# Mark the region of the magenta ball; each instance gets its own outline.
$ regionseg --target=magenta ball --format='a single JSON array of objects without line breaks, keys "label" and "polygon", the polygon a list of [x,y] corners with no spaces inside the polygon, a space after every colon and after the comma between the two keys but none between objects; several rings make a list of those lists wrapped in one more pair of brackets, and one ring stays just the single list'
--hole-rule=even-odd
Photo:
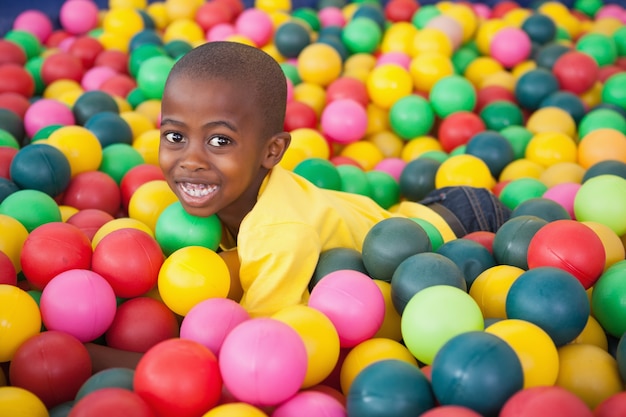
[{"label": "magenta ball", "polygon": [[403,52],[397,51],[388,51],[390,52],[383,53],[379,55],[375,65],[379,66],[387,64],[395,64],[400,66],[408,70],[412,59],[409,55]]},{"label": "magenta ball", "polygon": [[363,138],[366,132],[368,120],[366,110],[357,102],[351,99],[341,99],[333,101],[326,106],[322,112],[321,117],[321,124],[322,132],[332,141],[341,144],[347,144],[355,142]]},{"label": "magenta ball", "polygon": [[103,83],[110,79],[118,74],[113,68],[106,66],[99,66],[91,68],[85,72],[81,81],[81,85],[85,91],[99,90]]},{"label": "magenta ball", "polygon": [[234,25],[229,23],[219,23],[208,30],[206,36],[206,40],[210,42],[213,41],[223,41],[232,35],[236,34],[236,29]]},{"label": "magenta ball", "polygon": [[490,53],[492,57],[506,67],[510,68],[520,63],[525,60],[530,56],[532,45],[530,38],[522,29],[516,28],[504,28],[495,34],[490,45]]},{"label": "magenta ball", "polygon": [[280,321],[269,318],[256,318],[245,321],[237,326],[226,336],[220,352],[219,365],[225,387],[237,400],[260,406],[271,406],[280,404],[296,394],[304,381],[308,364],[306,348],[302,339],[292,327]]},{"label": "magenta ball", "polygon": [[73,269],[59,274],[52,279],[44,289],[41,296],[40,307],[43,322],[47,329],[62,331],[75,337],[82,342],[92,341],[104,334],[113,321],[116,311],[116,297],[110,284],[100,275],[89,270],[79,269]]},{"label": "magenta ball", "polygon": [[394,157],[390,157],[382,160],[375,165],[374,169],[378,171],[382,171],[387,173],[393,177],[397,181],[399,181],[402,172],[406,166],[406,162],[401,158]]},{"label": "magenta ball", "polygon": [[369,276],[359,271],[353,270],[338,270],[329,273],[318,282],[311,292],[308,305],[324,313],[331,321],[337,330],[340,340],[340,346],[345,348],[352,347],[374,336],[382,324],[385,312],[385,304],[383,296],[379,288]]},{"label": "magenta ball", "polygon": [[236,326],[251,318],[246,310],[238,303],[230,299],[224,298],[210,298],[195,305],[182,320],[180,331],[180,338],[193,340],[207,347],[218,357],[225,338]]},{"label": "magenta ball", "polygon": [[555,185],[549,188],[542,196],[542,197],[556,202],[563,206],[567,211],[572,219],[576,219],[574,211],[574,201],[577,193],[581,186],[579,183],[571,183],[567,182]]},{"label": "magenta ball", "polygon": [[65,126],[72,125],[76,122],[72,111],[70,107],[63,103],[53,99],[47,99],[41,98],[29,106],[24,115],[24,125],[26,132],[29,137],[33,137],[41,128],[52,125],[57,124]]},{"label": "magenta ball", "polygon": [[335,26],[341,27],[345,26],[346,22],[345,16],[340,8],[331,6],[322,8],[318,13],[318,18],[322,27]]},{"label": "magenta ball", "polygon": [[32,10],[27,10],[19,14],[15,19],[13,23],[13,30],[20,30],[28,32],[34,35],[40,42],[44,43],[52,33],[53,29],[53,25],[51,19],[44,13],[38,10],[30,9]]},{"label": "magenta ball", "polygon": [[273,22],[267,13],[259,9],[254,8],[250,8],[243,11],[237,18],[235,22],[235,29],[237,33],[250,39],[259,47],[265,46],[271,39],[274,31],[273,28]]},{"label": "magenta ball", "polygon": [[99,10],[97,4],[90,0],[74,0],[70,1],[66,1],[61,7],[59,11],[59,20],[61,25],[64,30],[73,35],[82,35],[97,27],[98,23]]},{"label": "magenta ball", "polygon": [[329,394],[319,391],[309,390],[300,392],[276,408],[272,414],[272,417],[290,417],[313,416],[336,417],[347,417],[347,412],[344,406],[335,398]]}]

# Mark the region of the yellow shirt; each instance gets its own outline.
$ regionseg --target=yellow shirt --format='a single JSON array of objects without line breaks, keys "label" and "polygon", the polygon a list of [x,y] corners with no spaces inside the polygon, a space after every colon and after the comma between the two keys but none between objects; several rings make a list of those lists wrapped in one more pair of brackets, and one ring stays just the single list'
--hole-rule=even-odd
[{"label": "yellow shirt", "polygon": [[[256,205],[242,221],[237,239],[237,247],[240,263],[240,277],[243,293],[241,303],[252,316],[268,316],[287,306],[306,303],[308,296],[308,285],[322,251],[338,247],[352,248],[361,251],[364,238],[373,225],[384,219],[396,216],[419,217],[432,222],[442,233],[445,241],[455,238],[453,233],[440,216],[424,206],[414,203],[402,203],[396,212],[384,210],[370,198],[360,195],[319,188],[297,174],[277,166],[268,175],[260,191]],[[235,243],[222,241],[223,249],[232,249]]]}]

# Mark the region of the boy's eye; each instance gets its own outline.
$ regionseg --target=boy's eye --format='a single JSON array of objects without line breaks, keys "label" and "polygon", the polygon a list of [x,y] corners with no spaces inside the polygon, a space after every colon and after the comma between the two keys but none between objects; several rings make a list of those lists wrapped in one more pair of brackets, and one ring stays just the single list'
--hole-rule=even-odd
[{"label": "boy's eye", "polygon": [[179,133],[175,132],[170,132],[165,134],[165,139],[170,142],[175,143],[179,143],[183,141],[184,139],[183,135]]},{"label": "boy's eye", "polygon": [[224,136],[214,136],[209,139],[209,145],[216,147],[220,147],[225,146],[231,143],[230,139]]}]

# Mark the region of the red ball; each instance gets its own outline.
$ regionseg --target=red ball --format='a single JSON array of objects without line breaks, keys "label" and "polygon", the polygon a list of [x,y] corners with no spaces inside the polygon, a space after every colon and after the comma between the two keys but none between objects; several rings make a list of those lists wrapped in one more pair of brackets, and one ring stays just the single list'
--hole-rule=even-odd
[{"label": "red ball", "polygon": [[502,18],[509,12],[520,7],[518,3],[514,1],[502,1],[494,6],[490,17],[494,19],[498,18]]},{"label": "red ball", "polygon": [[34,289],[42,290],[57,274],[73,269],[90,269],[93,253],[90,240],[81,229],[71,224],[60,222],[50,222],[37,227],[28,236],[19,255],[23,274]]},{"label": "red ball", "polygon": [[12,161],[14,157],[17,153],[18,149],[12,147],[4,146],[0,146],[0,177],[7,179],[10,179],[10,166]]},{"label": "red ball", "polygon": [[93,67],[97,57],[104,49],[101,43],[96,39],[90,36],[83,36],[76,39],[71,45],[69,49],[70,54],[78,58],[82,63],[84,69],[89,69]]},{"label": "red ball", "polygon": [[10,364],[9,373],[11,385],[23,388],[35,394],[49,408],[74,399],[81,386],[92,375],[92,366],[89,354],[85,346],[76,337],[64,332],[51,330],[32,336],[18,348]]},{"label": "red ball", "polygon": [[244,2],[241,0],[215,0],[216,2],[224,4],[228,6],[231,11],[233,18],[232,16],[233,21],[244,11],[245,7]]},{"label": "red ball", "polygon": [[391,22],[410,22],[412,18],[415,13],[419,8],[419,3],[414,0],[390,0],[387,4],[384,9],[384,13],[387,20]]},{"label": "red ball", "polygon": [[146,417],[154,417],[155,415],[145,401],[138,395],[130,390],[114,387],[99,389],[88,394],[75,403],[67,417],[102,417],[121,416]]},{"label": "red ball", "polygon": [[423,417],[481,417],[480,414],[466,407],[455,405],[448,405],[444,406],[438,406],[420,415]]},{"label": "red ball", "polygon": [[504,87],[496,85],[490,85],[492,86],[483,87],[477,91],[477,103],[475,108],[475,112],[478,113],[487,105],[495,101],[502,101],[502,100],[511,102],[516,104],[515,96],[513,92]]},{"label": "red ball", "polygon": [[284,125],[284,129],[289,132],[299,128],[307,128],[316,129],[318,122],[318,118],[314,109],[308,105],[302,102],[293,100],[287,104]]},{"label": "red ball", "polygon": [[351,99],[362,105],[365,109],[368,105],[370,100],[365,84],[361,81],[353,77],[340,77],[332,82],[327,88],[326,93],[326,104],[336,100],[345,99]]},{"label": "red ball", "polygon": [[463,236],[463,238],[474,241],[480,244],[488,250],[493,255],[493,243],[495,236],[495,232],[483,231],[476,231]]},{"label": "red ball", "polygon": [[47,85],[57,80],[64,79],[72,80],[80,83],[85,71],[83,64],[80,59],[68,52],[57,52],[44,59],[41,69],[41,75],[43,82]]},{"label": "red ball", "polygon": [[118,213],[121,205],[121,196],[120,189],[115,181],[110,176],[103,172],[99,171],[86,171],[78,174],[71,179],[63,195],[62,204],[71,206],[79,210],[94,208],[104,211],[114,216]]},{"label": "red ball", "polygon": [[604,269],[606,259],[604,245],[596,233],[589,227],[575,220],[558,220],[549,223],[542,227],[530,240],[527,253],[529,269],[545,266],[555,267],[567,271],[576,277],[587,290],[598,280]]},{"label": "red ball", "polygon": [[196,23],[206,32],[216,25],[224,23],[232,23],[234,20],[234,10],[229,5],[222,1],[211,1],[202,4],[196,11],[195,18]]},{"label": "red ball", "polygon": [[66,223],[73,225],[82,230],[89,239],[91,241],[96,232],[106,223],[114,219],[113,215],[98,209],[83,209],[74,214],[67,219]]},{"label": "red ball", "polygon": [[626,415],[626,391],[622,391],[609,397],[604,400],[599,404],[598,404],[594,410],[594,417],[607,417],[622,416]]},{"label": "red ball", "polygon": [[202,415],[215,406],[219,400],[222,388],[222,380],[217,359],[208,348],[197,342],[189,340],[176,338],[164,341],[151,348],[140,360],[136,367],[134,381],[134,391],[143,398],[158,417],[174,416],[181,417],[196,417]]},{"label": "red ball", "polygon": [[139,187],[147,182],[154,180],[165,180],[164,176],[161,170],[158,166],[151,164],[140,164],[127,171],[120,182],[121,200],[124,209],[128,209],[128,206],[130,199],[134,193]]},{"label": "red ball", "polygon": [[585,53],[577,51],[569,51],[559,57],[555,62],[552,69],[554,75],[559,83],[561,90],[569,91],[575,94],[580,94],[586,92],[595,84],[598,79],[599,71],[599,67],[595,59]]},{"label": "red ball", "polygon": [[131,77],[125,74],[117,74],[103,82],[98,89],[108,94],[113,96],[117,96],[122,98],[126,98],[131,91],[137,87],[135,80]]},{"label": "red ball", "polygon": [[1,39],[0,40],[0,67],[4,64],[15,64],[19,66],[23,66],[27,62],[27,57],[23,49],[16,44],[16,43]]},{"label": "red ball", "polygon": [[16,64],[9,63],[7,64],[0,65],[0,93],[5,93],[10,92],[19,94],[27,98],[32,97],[35,90],[35,83],[33,78],[30,73],[21,66]]},{"label": "red ball", "polygon": [[144,231],[133,228],[122,228],[109,233],[100,240],[93,253],[92,270],[106,279],[109,283],[118,297],[127,298],[135,297],[145,294],[157,284],[158,274],[165,257],[157,240]]},{"label": "red ball", "polygon": [[103,51],[97,56],[93,65],[96,66],[106,66],[114,69],[117,73],[122,74],[128,74],[128,61],[129,59],[128,54],[118,50],[110,49]]},{"label": "red ball", "polygon": [[4,252],[0,251],[0,284],[6,284],[16,286],[17,284],[17,273],[11,259]]},{"label": "red ball", "polygon": [[584,402],[574,394],[563,388],[558,386],[537,386],[520,390],[508,399],[502,408],[499,417],[534,417],[539,416],[562,417],[593,417],[592,412]]},{"label": "red ball", "polygon": [[127,351],[144,353],[157,344],[168,339],[179,337],[179,326],[175,315],[163,302],[147,297],[137,297],[122,303],[118,308],[113,322],[105,334],[106,342],[110,347]]},{"label": "red ball", "polygon": [[505,186],[509,184],[512,181],[510,180],[503,180],[505,181],[500,181],[495,184],[491,189],[491,190],[495,196],[499,197],[501,192]]},{"label": "red ball", "polygon": [[476,134],[484,131],[486,127],[482,119],[475,113],[464,111],[460,111],[452,114],[443,119],[438,130],[438,138],[445,152],[450,152],[459,146],[464,145]]},{"label": "red ball", "polygon": [[2,108],[13,111],[16,114],[23,120],[25,114],[27,110],[30,105],[30,101],[23,95],[15,92],[5,92],[0,94],[0,108]]},{"label": "red ball", "polygon": [[616,74],[620,73],[624,71],[624,69],[618,66],[612,65],[608,65],[600,68],[598,74],[598,81],[602,82],[602,83],[606,82],[607,79]]},{"label": "red ball", "polygon": [[57,30],[52,32],[52,34],[46,39],[45,46],[50,49],[57,48],[64,41],[73,36],[67,32],[63,30]]},{"label": "red ball", "polygon": [[333,165],[337,166],[342,165],[352,165],[361,169],[363,169],[363,168],[358,162],[353,159],[349,157],[338,155],[330,158],[329,161],[334,164]]}]

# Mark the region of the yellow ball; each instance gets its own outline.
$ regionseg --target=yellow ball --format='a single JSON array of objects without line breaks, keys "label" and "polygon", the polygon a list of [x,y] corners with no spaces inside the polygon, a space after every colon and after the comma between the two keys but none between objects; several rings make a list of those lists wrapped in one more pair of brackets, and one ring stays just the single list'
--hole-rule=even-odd
[{"label": "yellow ball", "polygon": [[382,280],[374,279],[375,283],[382,292],[385,303],[385,313],[382,325],[373,338],[383,338],[393,340],[399,342],[402,340],[401,327],[401,316],[396,309],[391,298],[391,283]]},{"label": "yellow ball", "polygon": [[279,11],[265,12],[269,15],[273,25],[274,30],[278,29],[282,24],[287,22],[291,20],[291,17],[289,13],[285,11],[283,11],[277,10]]},{"label": "yellow ball", "polygon": [[226,298],[229,292],[230,284],[230,274],[225,261],[216,253],[210,249],[199,246],[188,246],[177,250],[165,260],[159,272],[158,279],[158,289],[164,303],[174,312],[179,315],[184,316],[198,303],[209,298]]},{"label": "yellow ball", "polygon": [[410,56],[416,57],[425,53],[437,53],[451,58],[454,49],[452,42],[448,36],[442,31],[438,29],[425,27],[426,28],[419,30],[414,36]]},{"label": "yellow ball", "polygon": [[364,171],[372,170],[380,161],[384,159],[384,155],[381,150],[376,147],[373,143],[366,141],[357,141],[347,145],[341,150],[340,155],[350,158],[357,162],[362,167]]},{"label": "yellow ball", "polygon": [[166,28],[170,21],[168,16],[167,9],[165,3],[161,1],[157,1],[148,5],[146,9],[146,13],[151,17],[154,22],[157,29],[162,30]]},{"label": "yellow ball", "polygon": [[525,157],[530,160],[538,163],[546,167],[562,162],[577,162],[577,145],[571,137],[561,132],[549,131],[551,132],[541,132],[534,135],[529,142],[525,151]]},{"label": "yellow ball", "polygon": [[472,9],[466,5],[451,3],[442,13],[453,18],[463,27],[463,44],[473,38],[478,26],[478,18]]},{"label": "yellow ball", "polygon": [[14,355],[17,350],[26,340],[40,332],[41,326],[41,316],[39,308],[34,299],[25,291],[16,286],[5,284],[0,284],[0,362],[7,362],[12,360]]},{"label": "yellow ball", "polygon": [[453,75],[455,71],[454,67],[450,58],[440,53],[432,52],[428,52],[417,55],[410,62],[409,70],[411,74],[415,88],[419,91],[428,93],[439,80],[447,76]]},{"label": "yellow ball", "polygon": [[52,82],[46,86],[43,92],[43,97],[47,99],[57,99],[63,94],[72,91],[77,91],[81,93],[85,91],[77,81],[66,79],[60,79]]},{"label": "yellow ball", "polygon": [[464,76],[477,88],[491,75],[505,71],[504,67],[496,60],[487,56],[480,56],[468,64],[464,72]]},{"label": "yellow ball", "polygon": [[590,315],[586,324],[586,325],[582,331],[571,343],[574,344],[589,344],[594,345],[604,350],[604,351],[608,351],[608,340],[606,334],[604,330],[597,320],[591,315]]},{"label": "yellow ball", "polygon": [[597,346],[589,344],[569,344],[559,348],[559,373],[555,385],[565,388],[579,397],[593,410],[603,401],[613,395],[623,390],[623,383],[620,376],[616,360],[606,351]]},{"label": "yellow ball", "polygon": [[73,215],[80,211],[76,208],[71,206],[65,205],[59,205],[59,209],[61,214],[62,221],[65,222]]},{"label": "yellow ball", "polygon": [[153,129],[145,132],[136,137],[132,144],[132,147],[139,152],[146,164],[147,163],[159,166],[158,157],[158,153],[160,141],[160,131],[157,129]]},{"label": "yellow ball", "polygon": [[58,101],[63,103],[67,105],[69,107],[73,107],[75,103],[78,99],[83,93],[85,91],[81,90],[70,90],[60,94],[57,98]]},{"label": "yellow ball", "polygon": [[489,268],[479,274],[472,284],[470,288],[469,294],[477,303],[483,314],[484,318],[506,319],[506,298],[511,286],[524,271],[523,269],[510,265],[499,265]]},{"label": "yellow ball", "polygon": [[41,400],[33,393],[23,388],[12,386],[0,387],[0,414],[4,417],[22,417],[26,416],[31,417],[48,417],[49,415],[47,408]]},{"label": "yellow ball", "polygon": [[127,8],[144,9],[147,5],[147,0],[109,0],[108,4],[110,9],[119,8]]},{"label": "yellow ball", "polygon": [[98,40],[106,50],[115,50],[127,53],[129,50],[129,43],[131,38],[127,35],[121,33],[117,33],[108,31],[104,31],[98,36]]},{"label": "yellow ball", "polygon": [[486,163],[477,157],[470,155],[463,154],[453,156],[444,161],[440,166],[435,176],[435,184],[436,188],[440,188],[450,186],[468,186],[491,189],[496,184]]},{"label": "yellow ball", "polygon": [[279,63],[282,63],[286,61],[286,59],[279,51],[275,44],[276,43],[270,42],[263,46],[261,49],[262,50],[273,58]]},{"label": "yellow ball", "polygon": [[25,226],[15,218],[4,214],[0,214],[0,229],[2,232],[0,235],[0,251],[7,255],[12,262],[14,267],[18,273],[21,271],[21,266],[20,257],[23,245],[28,237],[29,233]]},{"label": "yellow ball", "polygon": [[163,40],[167,43],[176,40],[181,40],[193,44],[205,41],[205,34],[203,30],[194,20],[183,18],[174,21],[167,26],[163,35]]},{"label": "yellow ball", "polygon": [[521,364],[524,377],[524,388],[539,386],[552,386],[557,379],[559,367],[559,358],[556,346],[549,335],[537,325],[527,321],[515,319],[507,319],[495,323],[486,328],[485,332],[493,334],[504,340],[516,352]]},{"label": "yellow ball", "polygon": [[297,63],[297,69],[302,81],[317,84],[323,86],[327,86],[341,75],[342,69],[342,60],[340,55],[335,48],[327,44],[321,43],[314,43],[307,46],[300,52]]},{"label": "yellow ball", "polygon": [[227,403],[219,405],[207,412],[201,417],[269,417],[265,413],[256,407],[247,403],[239,402]]},{"label": "yellow ball", "polygon": [[575,183],[581,183],[586,170],[576,163],[572,162],[560,162],[547,167],[539,177],[540,181],[550,188],[555,185],[568,182]]},{"label": "yellow ball", "polygon": [[202,2],[198,0],[166,0],[165,5],[168,17],[170,21],[174,21],[180,19],[189,19],[194,20],[197,9],[201,6]]},{"label": "yellow ball", "polygon": [[502,20],[498,19],[490,19],[480,24],[477,31],[475,39],[476,45],[481,55],[486,56],[490,55],[490,46],[494,37],[500,30],[505,28],[508,26],[507,23]]},{"label": "yellow ball", "polygon": [[590,89],[583,93],[579,95],[579,97],[583,103],[588,107],[586,108],[592,108],[596,106],[602,102],[602,97],[603,83],[597,81]]},{"label": "yellow ball", "polygon": [[141,134],[145,132],[156,128],[154,124],[146,115],[139,113],[135,111],[125,111],[120,113],[120,117],[130,126],[132,133],[134,139],[138,138]]},{"label": "yellow ball", "polygon": [[386,109],[390,109],[397,100],[411,94],[414,88],[412,78],[408,70],[394,64],[383,64],[373,69],[367,78],[366,85],[368,93],[372,102],[382,108]]},{"label": "yellow ball", "polygon": [[420,157],[424,153],[432,151],[443,151],[443,147],[439,141],[433,137],[429,136],[423,136],[412,139],[407,142],[402,151],[401,157],[404,161],[409,162]]},{"label": "yellow ball", "polygon": [[328,159],[330,156],[330,148],[325,138],[318,130],[310,128],[297,128],[290,132],[291,134],[291,142],[288,151],[292,149],[298,149],[304,151],[306,158],[317,158]]},{"label": "yellow ball", "polygon": [[491,86],[497,86],[505,88],[509,91],[514,92],[515,88],[516,80],[514,76],[510,72],[506,71],[499,71],[491,74],[482,79],[481,86],[480,84],[479,88],[485,88]]},{"label": "yellow ball", "polygon": [[145,183],[138,187],[132,195],[129,202],[128,211],[129,217],[138,220],[147,225],[150,229],[154,231],[159,217],[166,208],[177,201],[177,197],[164,180],[153,180]]},{"label": "yellow ball", "polygon": [[305,150],[298,148],[293,148],[290,146],[283,155],[282,159],[279,163],[280,166],[288,170],[292,170],[301,162],[307,159],[306,152]]},{"label": "yellow ball", "polygon": [[144,23],[140,13],[134,7],[117,7],[119,8],[110,9],[105,15],[102,23],[102,27],[105,32],[118,35],[123,37],[129,39],[144,28]]},{"label": "yellow ball", "polygon": [[135,108],[135,112],[136,112],[148,118],[153,125],[158,126],[161,108],[161,101],[158,99],[150,99],[142,102]]},{"label": "yellow ball", "polygon": [[623,22],[619,19],[615,17],[602,17],[592,22],[591,27],[587,32],[602,34],[612,37],[617,30],[623,26]]},{"label": "yellow ball", "polygon": [[366,131],[366,135],[369,135],[389,130],[390,125],[388,115],[388,110],[380,107],[370,102],[366,107],[366,111],[368,122]]},{"label": "yellow ball", "polygon": [[511,73],[517,81],[517,79],[518,79],[524,74],[529,71],[537,68],[537,66],[536,62],[531,60],[527,60],[520,63],[516,65],[511,69]]},{"label": "yellow ball", "polygon": [[520,28],[524,22],[532,13],[529,9],[521,8],[515,8],[506,13],[503,17],[503,20],[510,26]]},{"label": "yellow ball", "polygon": [[534,178],[539,179],[544,172],[546,168],[539,163],[525,158],[521,158],[513,161],[506,166],[501,172],[499,177],[499,181],[507,181],[522,178]]},{"label": "yellow ball", "polygon": [[373,55],[365,53],[357,53],[348,57],[344,63],[344,71],[353,70],[364,70],[369,73],[377,65],[376,59]]},{"label": "yellow ball", "polygon": [[380,49],[382,53],[395,52],[401,52],[410,55],[412,51],[413,40],[418,30],[414,25],[408,22],[396,22],[390,26],[385,32],[381,41]]},{"label": "yellow ball", "polygon": [[291,0],[255,0],[254,3],[255,8],[264,11],[268,13],[277,12],[290,12],[292,7]]},{"label": "yellow ball", "polygon": [[322,382],[329,376],[335,367],[339,358],[340,350],[339,336],[335,327],[328,317],[318,310],[302,305],[295,305],[278,310],[271,318],[284,322],[294,329],[300,336],[304,343],[307,354],[307,371],[301,388],[309,388]]},{"label": "yellow ball", "polygon": [[551,131],[564,133],[574,140],[577,130],[576,123],[570,114],[561,108],[555,107],[545,107],[537,110],[531,114],[526,123],[526,128],[533,133],[549,132]]},{"label": "yellow ball", "polygon": [[626,162],[626,135],[616,129],[608,128],[600,128],[587,133],[581,140],[578,146],[578,162],[583,168],[588,169],[597,163],[609,160],[613,160],[622,162]]},{"label": "yellow ball", "polygon": [[102,147],[97,137],[92,132],[85,128],[80,126],[64,126],[51,133],[48,139],[48,143],[61,151],[66,157],[70,165],[71,173],[72,177],[80,173],[90,171],[96,171],[100,166],[102,159]]},{"label": "yellow ball", "polygon": [[343,394],[347,396],[352,383],[359,373],[369,365],[382,360],[393,359],[400,360],[413,365],[418,366],[417,360],[404,345],[394,340],[383,338],[373,338],[365,341],[352,348],[346,356],[341,367],[340,374],[340,383]]},{"label": "yellow ball", "polygon": [[299,101],[308,105],[315,110],[318,117],[320,116],[326,104],[326,92],[323,86],[315,83],[301,82],[294,87],[294,100]]},{"label": "yellow ball", "polygon": [[399,136],[392,132],[387,130],[388,131],[383,131],[366,136],[365,140],[372,143],[381,151],[385,158],[391,158],[400,157],[404,144],[405,143]]},{"label": "yellow ball", "polygon": [[116,230],[127,228],[133,228],[144,231],[154,238],[154,231],[142,221],[126,217],[122,217],[120,218],[116,218],[104,224],[97,230],[92,239],[92,248],[95,249],[99,242],[106,236]]},{"label": "yellow ball", "polygon": [[626,255],[625,249],[619,236],[609,227],[602,223],[590,221],[581,222],[592,229],[600,239],[605,250],[605,262],[604,271],[614,264],[625,259]]}]

